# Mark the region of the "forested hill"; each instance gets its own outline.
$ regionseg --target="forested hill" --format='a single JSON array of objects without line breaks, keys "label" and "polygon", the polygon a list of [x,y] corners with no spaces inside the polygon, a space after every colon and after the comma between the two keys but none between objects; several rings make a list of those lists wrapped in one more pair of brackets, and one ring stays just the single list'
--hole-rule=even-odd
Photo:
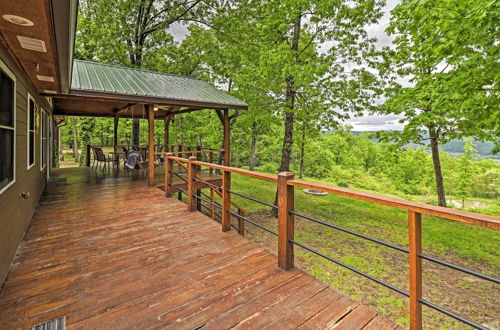
[{"label": "forested hill", "polygon": [[[500,156],[492,154],[493,142],[488,141],[484,142],[474,141],[476,153],[484,157],[496,158]],[[441,146],[440,145],[440,149],[446,152],[453,154],[458,154],[463,153],[463,149],[465,145],[465,141],[460,139],[461,140],[457,140],[453,140]],[[374,131],[352,131],[353,134],[358,135],[362,133],[374,133]],[[422,136],[422,139],[427,139],[428,137],[427,133]],[[371,140],[377,142],[377,138],[371,138]],[[417,147],[417,144],[412,144],[408,145]],[[426,147],[427,150],[430,150],[430,147]]]}]

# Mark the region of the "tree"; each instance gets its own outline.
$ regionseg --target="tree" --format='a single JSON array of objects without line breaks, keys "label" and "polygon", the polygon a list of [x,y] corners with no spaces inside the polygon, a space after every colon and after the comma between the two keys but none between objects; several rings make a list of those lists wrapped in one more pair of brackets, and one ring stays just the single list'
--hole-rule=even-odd
[{"label": "tree", "polygon": [[[393,132],[386,137],[402,145],[411,142],[421,144],[424,134],[427,133],[431,149],[439,206],[446,206],[444,182],[438,146],[452,139],[473,136],[479,140],[491,139],[500,147],[500,116],[497,103],[498,77],[498,67],[495,63],[498,46],[495,36],[496,26],[495,19],[497,6],[495,1],[480,1],[452,0],[444,2],[439,0],[420,1],[416,0],[404,0],[393,10],[388,32],[396,36],[394,40],[395,49],[386,49],[383,54],[384,60],[380,70],[384,77],[391,80],[386,92],[387,100],[377,111],[384,114],[396,114],[401,116],[406,125],[402,132]],[[406,85],[400,82],[407,79]]]},{"label": "tree", "polygon": [[[91,117],[81,117],[78,123],[79,131],[79,138],[81,142],[82,151],[78,159],[79,166],[85,166],[87,159],[87,155],[86,150],[87,146],[91,144],[93,134],[95,125],[95,118]],[[75,162],[77,159],[75,157]]]},{"label": "tree", "polygon": [[462,208],[465,208],[465,199],[471,195],[471,188],[473,172],[472,169],[473,166],[472,161],[476,151],[474,147],[473,139],[467,137],[465,140],[464,152],[460,158],[458,166],[457,189],[457,195],[462,201]]},{"label": "tree", "polygon": [[71,123],[72,121],[72,127],[73,137],[72,142],[73,156],[76,162],[78,158],[79,160],[78,147],[78,119],[77,117],[73,117]]},{"label": "tree", "polygon": [[[106,0],[95,0],[81,3],[78,27],[79,31],[76,38],[75,57],[80,59],[95,60],[101,62],[141,68],[146,68],[157,65],[155,62],[159,57],[154,55],[150,59],[152,63],[148,63],[149,52],[156,53],[168,48],[173,42],[173,37],[168,29],[175,23],[186,22],[197,19],[204,12],[198,7],[202,0],[178,0],[170,1],[148,0],[128,0],[124,1]],[[139,119],[135,118],[132,124],[132,145],[139,145],[140,128]]]}]

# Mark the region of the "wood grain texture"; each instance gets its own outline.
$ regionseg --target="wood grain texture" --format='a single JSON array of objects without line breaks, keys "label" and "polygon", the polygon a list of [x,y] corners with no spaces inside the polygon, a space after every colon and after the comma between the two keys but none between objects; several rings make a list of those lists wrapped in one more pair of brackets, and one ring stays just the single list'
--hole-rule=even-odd
[{"label": "wood grain texture", "polygon": [[[14,261],[5,283],[0,292],[0,329],[25,329],[45,321],[66,316],[68,329],[87,328],[121,329],[128,328],[153,329],[163,328],[184,329],[207,328],[293,328],[302,327],[320,329],[333,326],[345,319],[359,329],[380,316],[361,306],[297,268],[285,272],[276,266],[276,258],[265,249],[232,231],[222,233],[218,223],[198,212],[189,212],[186,204],[171,198],[165,198],[163,190],[145,187],[146,177],[140,172],[98,172],[85,168],[54,170],[54,177],[67,177],[67,183],[51,183],[42,199]],[[358,312],[352,318],[346,319],[353,310]]]},{"label": "wood grain texture", "polygon": [[500,230],[500,217],[454,209],[410,201],[392,197],[388,197],[371,193],[326,185],[324,184],[308,182],[299,180],[291,180],[288,184],[298,187],[322,191],[337,195],[375,203],[405,210],[456,221],[490,228]]},{"label": "wood grain texture", "polygon": [[155,131],[154,126],[155,114],[153,105],[150,104],[145,106],[148,117],[148,186],[151,187],[154,185],[155,166],[154,162],[155,142]]},{"label": "wood grain texture", "polygon": [[278,175],[278,264],[281,269],[288,270],[294,267],[294,261],[293,244],[288,240],[294,238],[294,219],[293,215],[289,213],[290,210],[294,210],[294,187],[287,184],[288,180],[293,180],[294,176],[292,172],[283,172]]},{"label": "wood grain texture", "polygon": [[408,216],[409,246],[409,266],[410,310],[410,329],[414,330],[418,330],[422,329],[422,307],[419,300],[422,298],[422,261],[419,256],[422,252],[422,218],[420,213],[409,211]]}]

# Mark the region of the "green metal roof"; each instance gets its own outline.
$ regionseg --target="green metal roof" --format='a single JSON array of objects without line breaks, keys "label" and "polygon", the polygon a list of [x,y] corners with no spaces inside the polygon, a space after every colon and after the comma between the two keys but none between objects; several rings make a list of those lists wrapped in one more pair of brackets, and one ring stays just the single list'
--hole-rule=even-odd
[{"label": "green metal roof", "polygon": [[157,104],[158,100],[165,99],[165,103],[177,103],[181,104],[185,101],[192,105],[208,106],[246,109],[247,104],[205,82],[187,77],[118,66],[78,60],[74,60],[71,87],[71,92],[76,94],[80,91],[93,92],[123,97],[130,96],[138,96],[154,99]]}]

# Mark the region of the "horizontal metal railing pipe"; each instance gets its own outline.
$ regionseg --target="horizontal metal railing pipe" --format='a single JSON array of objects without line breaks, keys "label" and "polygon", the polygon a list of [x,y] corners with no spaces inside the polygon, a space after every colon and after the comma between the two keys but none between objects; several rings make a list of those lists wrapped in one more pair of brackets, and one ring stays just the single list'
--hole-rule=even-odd
[{"label": "horizontal metal railing pipe", "polygon": [[228,212],[232,215],[236,217],[252,224],[272,234],[276,236],[278,236],[279,235],[275,232],[253,221],[246,217],[240,215],[230,210]]},{"label": "horizontal metal railing pipe", "polygon": [[259,200],[242,194],[237,192],[231,191],[233,190],[228,190],[229,193],[236,195],[249,200],[256,202],[269,207],[276,209],[279,208],[276,206]]},{"label": "horizontal metal railing pipe", "polygon": [[170,172],[180,178],[181,180],[187,183],[187,181],[188,181],[186,177],[176,172]]},{"label": "horizontal metal railing pipe", "polygon": [[495,278],[487,275],[470,270],[453,264],[447,262],[442,260],[421,254],[417,255],[423,259],[455,270],[460,271],[473,276],[480,278],[484,280],[490,281],[496,284],[500,284],[500,279]]},{"label": "horizontal metal railing pipe", "polygon": [[288,211],[292,214],[300,217],[317,223],[343,232],[350,234],[381,245],[400,251],[405,253],[409,253],[408,249],[404,248],[385,242],[365,235],[346,229],[339,226],[328,223],[315,218],[304,215],[293,211]]},{"label": "horizontal metal railing pipe", "polygon": [[193,178],[194,181],[205,184],[215,189],[220,190],[222,189],[222,187],[208,182],[203,180],[201,180],[197,178]]},{"label": "horizontal metal railing pipe", "polygon": [[217,203],[212,203],[211,201],[204,198],[198,195],[194,194],[193,195],[195,198],[207,203],[216,207],[221,208],[221,205],[215,204]]},{"label": "horizontal metal railing pipe", "polygon": [[168,184],[175,189],[176,189],[185,194],[185,195],[189,195],[188,194],[187,190],[185,190],[181,188],[176,185],[172,184]]},{"label": "horizontal metal railing pipe", "polygon": [[326,192],[342,196],[375,203],[405,210],[456,221],[461,222],[478,225],[484,227],[500,230],[500,218],[493,216],[443,207],[420,203],[369,193],[315,183],[308,182],[297,180],[289,180],[289,185]]},{"label": "horizontal metal railing pipe", "polygon": [[307,246],[292,239],[288,240],[296,245],[300,246],[306,250],[324,258],[336,264],[352,271],[379,284],[403,295],[409,298],[409,293],[390,284],[378,279],[355,268],[335,259],[328,256],[318,251]]},{"label": "horizontal metal railing pipe", "polygon": [[470,326],[476,329],[484,330],[488,330],[488,328],[473,322],[458,315],[454,313],[442,308],[423,299],[419,299],[419,302],[424,305],[444,314],[453,318]]}]

